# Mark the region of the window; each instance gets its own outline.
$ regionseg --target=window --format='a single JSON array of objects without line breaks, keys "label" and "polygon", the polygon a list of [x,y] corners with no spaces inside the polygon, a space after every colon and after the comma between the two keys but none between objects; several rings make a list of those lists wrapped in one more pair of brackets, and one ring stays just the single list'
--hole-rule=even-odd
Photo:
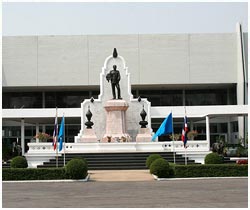
[{"label": "window", "polygon": [[225,89],[214,89],[206,90],[208,89],[205,89],[201,90],[186,90],[185,93],[185,105],[189,106],[208,105],[227,105],[227,90]]},{"label": "window", "polygon": [[182,106],[183,104],[183,99],[182,90],[139,90],[139,94],[141,97],[142,98],[146,98],[150,101],[152,106]]},{"label": "window", "polygon": [[11,92],[5,92],[7,93],[3,93],[3,108],[12,108],[16,109],[23,108],[42,108],[42,92],[15,92],[9,93]]}]

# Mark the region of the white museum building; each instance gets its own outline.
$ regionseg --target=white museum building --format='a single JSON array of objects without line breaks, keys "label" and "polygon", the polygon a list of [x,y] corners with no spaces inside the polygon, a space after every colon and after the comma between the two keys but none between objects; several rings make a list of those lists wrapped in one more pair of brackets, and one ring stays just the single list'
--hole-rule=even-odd
[{"label": "white museum building", "polygon": [[[247,136],[248,107],[247,102],[248,77],[247,55],[247,33],[242,33],[241,26],[238,22],[235,33],[169,34],[101,35],[37,36],[2,36],[3,49],[2,88],[3,92],[2,99],[2,142],[10,144],[16,143],[21,146],[23,155],[42,154],[41,150],[48,156],[53,156],[54,151],[51,143],[41,143],[33,137],[39,132],[45,132],[52,136],[57,106],[59,124],[63,115],[65,116],[65,132],[66,152],[80,152],[104,150],[116,150],[157,151],[166,150],[171,143],[170,150],[181,153],[185,150],[181,140],[173,143],[168,135],[160,136],[156,142],[137,142],[136,137],[140,131],[140,111],[145,107],[150,137],[158,129],[164,119],[172,112],[174,133],[181,133],[186,109],[189,130],[197,131],[198,135],[193,139],[188,141],[188,150],[196,152],[202,151],[209,152],[212,144],[221,138],[232,144],[237,144],[241,138],[246,146]],[[101,104],[111,97],[111,85],[105,80],[105,75],[114,63],[113,51],[116,47],[118,54],[118,69],[121,73],[121,96],[127,102],[129,107],[125,115],[127,132],[130,137],[129,141],[125,143],[103,143],[102,139],[105,132],[106,113]],[[96,134],[96,142],[83,143],[79,140],[84,133],[86,119],[85,115],[89,106],[92,113],[93,128]],[[139,103],[138,98],[143,99]]]}]

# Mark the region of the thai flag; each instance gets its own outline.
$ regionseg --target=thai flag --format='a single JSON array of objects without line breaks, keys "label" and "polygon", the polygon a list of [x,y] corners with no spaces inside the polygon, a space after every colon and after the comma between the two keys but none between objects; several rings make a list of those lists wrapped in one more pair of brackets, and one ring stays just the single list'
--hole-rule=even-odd
[{"label": "thai flag", "polygon": [[185,115],[184,120],[184,125],[182,131],[182,140],[184,144],[184,148],[186,148],[186,144],[188,139],[187,136],[188,129],[187,122],[187,118]]},{"label": "thai flag", "polygon": [[56,114],[54,127],[53,136],[53,144],[52,144],[54,148],[55,151],[57,147],[57,141],[58,129],[57,114]]}]

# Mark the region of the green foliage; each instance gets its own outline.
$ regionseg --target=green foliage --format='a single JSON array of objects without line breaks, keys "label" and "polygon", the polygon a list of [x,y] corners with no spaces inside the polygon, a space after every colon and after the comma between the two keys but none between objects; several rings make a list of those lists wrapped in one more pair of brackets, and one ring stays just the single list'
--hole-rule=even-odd
[{"label": "green foliage", "polygon": [[176,165],[175,168],[175,176],[176,178],[195,177],[224,177],[243,176],[248,176],[248,165],[227,164],[218,164],[200,165],[196,164],[198,165]]},{"label": "green foliage", "polygon": [[223,163],[223,157],[218,154],[219,153],[214,152],[213,153],[207,154],[205,157],[205,164],[219,164]]},{"label": "green foliage", "polygon": [[27,168],[28,166],[28,164],[26,158],[21,156],[17,156],[12,159],[10,164],[11,168]]},{"label": "green foliage", "polygon": [[169,176],[172,177],[176,176],[175,175],[175,166],[177,165],[171,162],[169,162],[170,168]]},{"label": "green foliage", "polygon": [[61,179],[65,179],[70,178],[66,176],[65,169],[63,168],[18,168],[13,168],[7,169],[9,168],[3,168],[2,171],[2,180],[50,180]]},{"label": "green foliage", "polygon": [[5,144],[3,144],[2,149],[2,159],[6,161],[10,159],[12,154],[11,147]]},{"label": "green foliage", "polygon": [[79,158],[73,158],[75,159],[71,159],[67,164],[65,170],[66,170],[66,174],[72,179],[82,179],[86,177],[87,176],[87,172],[88,170],[86,162],[83,159]]},{"label": "green foliage", "polygon": [[240,145],[237,147],[236,154],[238,157],[247,157],[248,155],[248,149],[243,147],[243,146]]},{"label": "green foliage", "polygon": [[155,160],[150,166],[150,173],[155,175],[159,177],[160,178],[166,178],[170,177],[171,173],[172,174],[170,165],[169,164],[166,160],[162,158],[159,158]]},{"label": "green foliage", "polygon": [[150,168],[150,166],[156,159],[161,158],[162,158],[162,156],[158,154],[152,154],[148,156],[146,162],[147,169],[148,168]]},{"label": "green foliage", "polygon": [[75,157],[72,159],[79,159],[83,161],[84,161],[84,162],[86,165],[88,171],[88,163],[86,159],[82,157]]}]

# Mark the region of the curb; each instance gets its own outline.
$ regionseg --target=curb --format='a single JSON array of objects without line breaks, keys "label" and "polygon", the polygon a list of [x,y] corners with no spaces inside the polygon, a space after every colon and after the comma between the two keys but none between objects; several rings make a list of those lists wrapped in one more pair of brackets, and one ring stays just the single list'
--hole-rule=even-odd
[{"label": "curb", "polygon": [[186,180],[200,180],[215,179],[240,179],[244,178],[248,179],[248,177],[247,176],[241,177],[195,177],[191,178],[193,177],[189,178],[158,178],[156,175],[152,174],[152,176],[153,176],[155,180],[160,181],[171,181]]},{"label": "curb", "polygon": [[52,183],[67,182],[87,182],[89,180],[90,176],[90,175],[89,173],[85,179],[69,179],[53,180],[28,180],[12,181],[2,181],[2,183]]}]

